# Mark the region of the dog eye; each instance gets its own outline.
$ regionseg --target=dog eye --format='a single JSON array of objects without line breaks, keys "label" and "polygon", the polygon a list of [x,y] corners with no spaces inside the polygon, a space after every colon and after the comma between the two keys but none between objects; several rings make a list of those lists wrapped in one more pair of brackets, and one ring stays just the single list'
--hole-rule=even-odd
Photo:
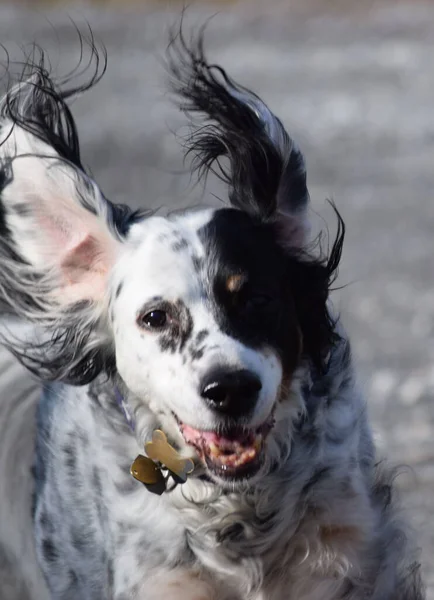
[{"label": "dog eye", "polygon": [[138,321],[139,325],[147,327],[151,329],[162,329],[166,325],[168,320],[167,313],[162,310],[153,310],[149,312],[139,316]]}]

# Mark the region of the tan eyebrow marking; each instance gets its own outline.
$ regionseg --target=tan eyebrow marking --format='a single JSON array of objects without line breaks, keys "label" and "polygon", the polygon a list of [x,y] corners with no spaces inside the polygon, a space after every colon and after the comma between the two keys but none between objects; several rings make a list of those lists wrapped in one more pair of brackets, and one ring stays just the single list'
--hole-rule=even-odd
[{"label": "tan eyebrow marking", "polygon": [[243,274],[236,274],[229,276],[226,281],[226,289],[230,292],[234,293],[239,291],[244,283],[246,282],[247,278],[247,276]]}]

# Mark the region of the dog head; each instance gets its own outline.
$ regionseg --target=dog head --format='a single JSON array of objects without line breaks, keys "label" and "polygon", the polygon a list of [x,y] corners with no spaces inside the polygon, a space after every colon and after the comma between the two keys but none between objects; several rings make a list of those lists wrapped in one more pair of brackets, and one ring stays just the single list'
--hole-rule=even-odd
[{"label": "dog head", "polygon": [[89,383],[101,372],[120,378],[135,415],[139,436],[145,437],[158,425],[183,449],[190,449],[214,480],[223,483],[245,480],[271,466],[271,440],[277,439],[275,424],[293,417],[300,407],[288,397],[296,369],[307,360],[320,369],[336,335],[327,307],[329,287],[339,261],[343,237],[343,225],[328,259],[311,257],[308,252],[308,197],[304,159],[280,122],[257,96],[233,82],[221,68],[207,64],[200,39],[187,44],[181,34],[169,45],[169,62],[174,88],[186,113],[200,112],[206,120],[186,142],[194,167],[202,174],[213,168],[229,186],[229,207],[194,211],[162,218],[135,213],[108,201],[82,167],[74,123],[63,96],[41,66],[31,79],[11,91],[4,100],[1,131],[0,288],[2,299],[12,312],[33,322],[42,333],[37,342],[8,344],[23,363],[41,377],[76,384]]}]

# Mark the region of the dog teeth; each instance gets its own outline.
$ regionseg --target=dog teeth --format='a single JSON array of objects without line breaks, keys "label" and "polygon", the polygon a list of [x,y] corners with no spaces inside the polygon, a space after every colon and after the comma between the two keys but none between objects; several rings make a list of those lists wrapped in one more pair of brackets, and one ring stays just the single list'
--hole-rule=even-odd
[{"label": "dog teeth", "polygon": [[205,454],[223,468],[237,468],[246,464],[254,460],[262,450],[264,441],[264,437],[263,433],[258,431],[254,433],[248,434],[238,439],[229,439],[222,437],[219,440],[217,437],[213,440],[206,436],[202,436],[198,439],[190,440],[190,432],[188,427],[182,427],[182,431],[187,442],[195,446],[197,451],[204,461]]},{"label": "dog teeth", "polygon": [[210,454],[213,456],[217,457],[219,456],[221,452],[219,448],[215,443],[211,442],[212,443],[209,443]]},{"label": "dog teeth", "polygon": [[253,448],[253,447],[238,453],[234,453],[229,455],[220,454],[222,455],[216,457],[221,465],[225,466],[238,467],[252,460],[256,457],[257,453],[257,449]]}]

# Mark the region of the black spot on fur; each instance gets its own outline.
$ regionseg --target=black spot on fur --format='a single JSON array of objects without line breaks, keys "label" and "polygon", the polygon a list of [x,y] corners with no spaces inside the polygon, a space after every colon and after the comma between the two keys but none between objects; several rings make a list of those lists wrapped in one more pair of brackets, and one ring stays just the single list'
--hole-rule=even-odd
[{"label": "black spot on fur", "polygon": [[111,592],[113,591],[114,579],[114,574],[113,561],[109,560],[107,564],[107,582],[110,593]]},{"label": "black spot on fur", "polygon": [[46,533],[52,534],[54,532],[54,528],[53,523],[46,510],[42,510],[42,511],[39,518],[39,523],[42,531]]},{"label": "black spot on fur", "polygon": [[329,476],[332,470],[330,467],[323,467],[317,469],[309,479],[303,487],[301,493],[301,497],[309,493],[312,489],[314,487],[322,480]]},{"label": "black spot on fur", "polygon": [[318,429],[318,427],[315,423],[311,421],[307,415],[303,415],[298,422],[294,426],[295,433],[302,443],[308,447],[312,451],[317,447],[321,439],[322,430]]},{"label": "black spot on fur", "polygon": [[190,356],[192,360],[200,360],[203,356],[205,351],[205,347],[200,347],[202,348],[191,348],[190,351]]},{"label": "black spot on fur", "polygon": [[70,533],[70,537],[72,546],[81,554],[88,544],[88,541],[85,533],[77,528],[78,527],[73,527]]},{"label": "black spot on fur", "polygon": [[203,342],[209,334],[209,331],[205,329],[199,331],[196,336],[195,341],[196,344],[199,344]]},{"label": "black spot on fur", "polygon": [[15,203],[11,209],[15,214],[19,216],[24,217],[29,215],[31,211],[28,205],[24,203]]},{"label": "black spot on fur", "polygon": [[47,563],[52,563],[56,561],[58,557],[58,553],[56,548],[51,538],[45,538],[42,542],[42,551],[44,558]]},{"label": "black spot on fur", "polygon": [[117,287],[116,290],[115,294],[115,298],[118,299],[122,291],[123,287],[123,282],[120,282]]},{"label": "black spot on fur", "polygon": [[176,337],[171,333],[165,333],[160,336],[158,340],[159,347],[162,352],[166,352],[175,353],[176,349],[178,345],[178,341]]},{"label": "black spot on fur", "polygon": [[76,466],[76,455],[74,447],[69,445],[65,445],[63,449],[63,453],[65,456],[65,466],[66,466],[72,475],[75,472]]},{"label": "black spot on fur", "polygon": [[190,339],[193,329],[193,320],[189,309],[182,303],[178,303],[179,311],[182,316],[181,329],[181,336],[179,347],[182,351],[186,343]]},{"label": "black spot on fur", "polygon": [[241,541],[245,536],[245,529],[242,523],[237,522],[228,526],[217,532],[216,539],[217,543],[224,543]]},{"label": "black spot on fur", "polygon": [[210,331],[203,329],[197,333],[194,339],[191,343],[188,350],[190,355],[191,360],[198,360],[202,357],[204,353],[206,348],[203,344],[204,340],[208,337]]},{"label": "black spot on fur", "polygon": [[182,238],[177,240],[171,245],[171,249],[175,252],[179,252],[188,248],[188,243],[186,239]]},{"label": "black spot on fur", "polygon": [[197,273],[201,271],[204,265],[204,260],[196,255],[193,255],[192,257],[192,261],[195,272]]},{"label": "black spot on fur", "polygon": [[69,583],[70,587],[73,588],[77,585],[78,581],[78,577],[76,573],[73,569],[70,569],[68,573]]},{"label": "black spot on fur", "polygon": [[172,322],[159,336],[158,341],[160,348],[163,352],[169,352],[173,353],[182,350],[191,337],[193,329],[193,320],[190,312],[183,301],[179,300],[171,304],[164,304],[160,307],[167,310],[173,317]]}]

